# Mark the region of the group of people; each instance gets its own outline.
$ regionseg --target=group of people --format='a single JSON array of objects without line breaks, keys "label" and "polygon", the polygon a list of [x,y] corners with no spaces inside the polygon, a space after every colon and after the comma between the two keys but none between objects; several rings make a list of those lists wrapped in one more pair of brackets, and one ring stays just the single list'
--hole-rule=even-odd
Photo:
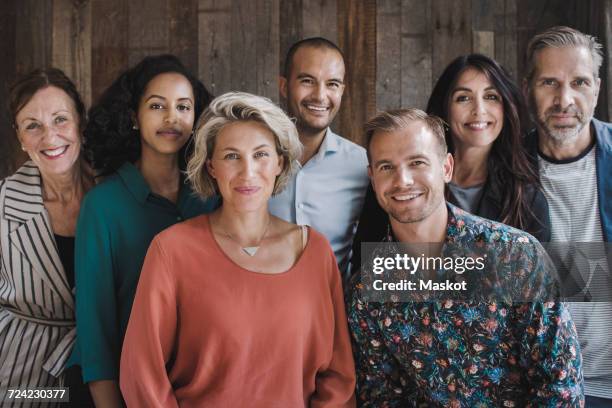
[{"label": "group of people", "polygon": [[[612,406],[612,346],[607,338],[612,303],[456,301],[368,302],[362,296],[362,242],[522,244],[514,273],[539,277],[546,255],[539,242],[610,242],[612,232],[612,125],[593,119],[600,86],[601,47],[594,38],[568,27],[554,27],[535,36],[528,45],[526,77],[521,89],[495,60],[479,54],[458,57],[445,69],[435,86],[425,112],[411,107],[380,112],[365,124],[365,149],[331,131],[346,85],[343,53],[334,43],[320,37],[301,40],[289,49],[279,84],[286,112],[267,98],[234,91],[214,98],[174,55],[150,56],[120,75],[87,113],[73,83],[59,69],[38,69],[14,83],[8,104],[17,138],[31,159],[0,185],[0,401],[13,407],[32,403],[10,398],[9,390],[68,386],[72,406],[129,407],[354,407],[443,407]],[[584,276],[598,288],[612,293],[608,275]],[[39,400],[32,406],[53,406],[58,403]],[[529,112],[536,128],[528,133]]]}]

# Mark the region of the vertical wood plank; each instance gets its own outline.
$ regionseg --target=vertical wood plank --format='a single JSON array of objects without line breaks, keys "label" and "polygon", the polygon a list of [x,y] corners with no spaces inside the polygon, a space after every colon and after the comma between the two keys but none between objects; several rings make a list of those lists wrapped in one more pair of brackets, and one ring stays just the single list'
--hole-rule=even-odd
[{"label": "vertical wood plank", "polygon": [[256,93],[269,98],[278,103],[279,99],[278,72],[275,68],[279,66],[280,55],[279,57],[280,47],[279,29],[280,19],[279,0],[256,0],[257,17],[256,24],[256,54],[257,62]]},{"label": "vertical wood plank", "polygon": [[472,47],[471,18],[471,0],[432,0],[433,42],[433,65],[432,63],[434,83],[441,73],[450,62],[458,56],[471,53]]},{"label": "vertical wood plank", "polygon": [[499,12],[495,14],[495,59],[503,65],[520,85],[520,79],[518,72],[517,60],[521,60],[518,54],[517,37],[517,7],[516,0],[494,0],[497,4],[496,10]]},{"label": "vertical wood plank", "polygon": [[401,107],[416,107],[425,110],[432,88],[432,52],[431,11],[431,0],[402,0],[401,65]]},{"label": "vertical wood plank", "polygon": [[128,4],[122,0],[92,0],[91,14],[96,17],[92,19],[91,39],[92,47],[91,55],[92,61],[91,73],[92,103],[96,101],[102,93],[117,77],[123,71],[128,67]]},{"label": "vertical wood plank", "polygon": [[303,38],[303,4],[302,0],[283,0],[280,4],[280,25],[282,28],[280,31],[280,45],[279,72],[282,73],[284,68],[286,54],[291,46],[296,42]]},{"label": "vertical wood plank", "polygon": [[52,0],[23,0],[17,4],[16,13],[16,53],[15,57],[16,69],[16,74],[21,75],[27,73],[36,68],[45,67],[51,65],[52,9]]},{"label": "vertical wood plank", "polygon": [[5,59],[5,63],[0,64],[0,180],[11,174],[14,170],[14,163],[17,152],[17,143],[14,132],[10,125],[10,120],[8,110],[8,92],[10,84],[14,81],[15,75],[15,59],[16,51],[15,47],[16,37],[16,1],[11,0],[0,2],[0,39],[0,54]]},{"label": "vertical wood plank", "polygon": [[402,3],[395,0],[379,0],[377,3],[377,27],[382,28],[377,31],[376,46],[376,106],[377,110],[384,110],[398,108],[402,105],[402,95],[401,91],[402,77],[401,62],[402,64]]},{"label": "vertical wood plank", "polygon": [[503,8],[503,0],[472,0],[471,9],[472,7],[472,52],[483,54],[491,58],[495,58],[495,17],[494,12],[496,9]]},{"label": "vertical wood plank", "polygon": [[253,93],[257,93],[256,75],[257,59],[257,43],[256,39],[257,27],[257,13],[255,1],[249,1],[245,2],[238,0],[234,0],[232,4],[231,25],[230,63],[231,81],[231,90],[241,91]]},{"label": "vertical wood plank", "polygon": [[168,6],[168,0],[132,0],[128,2],[128,45],[129,49],[128,60],[129,65],[132,66],[141,61],[145,56],[165,53],[169,52],[169,24],[167,12]]},{"label": "vertical wood plank", "polygon": [[198,68],[199,76],[213,95],[219,95],[231,89],[230,57],[231,43],[231,20],[232,0],[199,0],[198,11]]},{"label": "vertical wood plank", "polygon": [[180,58],[184,65],[195,75],[197,75],[198,69],[198,0],[168,0],[167,7],[167,12],[169,16],[168,39],[168,52],[175,55]]},{"label": "vertical wood plank", "polygon": [[335,0],[303,0],[302,13],[303,30],[301,34],[303,38],[319,36],[323,37],[333,42],[337,42],[337,5]]},{"label": "vertical wood plank", "polygon": [[495,33],[492,31],[481,31],[473,30],[473,52],[482,54],[494,59],[495,57]]},{"label": "vertical wood plank", "polygon": [[92,5],[90,0],[54,0],[53,5],[52,65],[63,70],[75,83],[80,94],[86,106],[90,106],[91,102],[91,52],[92,48],[91,25],[91,15]]},{"label": "vertical wood plank", "polygon": [[346,61],[346,80],[347,86],[339,115],[339,131],[341,135],[357,143],[363,144],[363,124],[376,112],[376,0],[338,0],[338,28],[339,44],[345,55]]}]

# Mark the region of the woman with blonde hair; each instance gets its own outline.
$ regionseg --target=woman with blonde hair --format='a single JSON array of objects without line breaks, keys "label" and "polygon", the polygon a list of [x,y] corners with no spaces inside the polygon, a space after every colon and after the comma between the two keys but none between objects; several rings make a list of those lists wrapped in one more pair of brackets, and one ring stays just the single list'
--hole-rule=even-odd
[{"label": "woman with blonde hair", "polygon": [[352,406],[355,378],[340,278],[333,251],[323,236],[310,228],[291,224],[271,215],[268,210],[268,199],[284,187],[302,150],[294,125],[280,108],[267,99],[245,93],[229,93],[216,98],[200,119],[195,138],[195,152],[188,165],[188,177],[195,191],[203,198],[218,194],[223,198],[221,207],[209,215],[200,216],[172,227],[157,235],[147,253],[125,339],[121,362],[121,389],[129,406],[189,407],[212,406],[245,407]]}]

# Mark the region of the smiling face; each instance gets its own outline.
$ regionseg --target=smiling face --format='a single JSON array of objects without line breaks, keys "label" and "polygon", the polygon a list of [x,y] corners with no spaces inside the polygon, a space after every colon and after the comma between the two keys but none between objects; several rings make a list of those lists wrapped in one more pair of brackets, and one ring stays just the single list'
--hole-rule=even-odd
[{"label": "smiling face", "polygon": [[263,124],[255,121],[237,121],[224,126],[216,137],[215,145],[212,158],[207,161],[207,169],[209,173],[216,182],[219,192],[223,199],[223,205],[231,207],[239,211],[254,211],[266,207],[273,191],[277,176],[281,173],[283,166],[283,159],[277,152],[274,134]]},{"label": "smiling face", "polygon": [[342,57],[336,50],[323,47],[303,46],[293,56],[289,78],[281,78],[280,85],[281,93],[286,100],[290,115],[297,119],[296,125],[301,135],[313,135],[325,130],[331,123],[339,110],[344,89],[344,79],[345,69]]},{"label": "smiling face", "polygon": [[36,92],[30,100],[17,114],[15,120],[18,138],[23,148],[32,160],[39,168],[42,174],[48,176],[64,174],[72,170],[79,157],[81,146],[81,140],[79,132],[79,120],[73,101],[67,93],[54,86],[49,86]]},{"label": "smiling face", "polygon": [[191,84],[183,75],[176,73],[163,73],[155,77],[148,83],[139,103],[136,121],[139,128],[142,142],[142,158],[158,155],[176,155],[190,137],[194,122],[194,96]]},{"label": "smiling face", "polygon": [[530,109],[535,117],[539,134],[550,139],[556,145],[575,144],[580,138],[587,145],[590,138],[588,122],[592,119],[597,100],[600,84],[600,79],[594,77],[594,69],[592,57],[586,48],[565,47],[563,48],[545,48],[536,52],[534,56],[534,74],[531,82],[527,84]]},{"label": "smiling face", "polygon": [[445,183],[450,182],[453,164],[451,154],[446,154],[442,157],[440,143],[430,129],[421,121],[414,121],[404,128],[391,132],[375,132],[369,145],[371,162],[369,173],[377,199],[382,208],[396,221],[400,223],[413,223],[425,220],[444,204],[444,193]]},{"label": "smiling face", "polygon": [[474,68],[466,68],[460,75],[449,97],[448,106],[448,116],[454,148],[478,147],[490,149],[502,130],[504,118],[503,102],[499,93],[485,74]]}]

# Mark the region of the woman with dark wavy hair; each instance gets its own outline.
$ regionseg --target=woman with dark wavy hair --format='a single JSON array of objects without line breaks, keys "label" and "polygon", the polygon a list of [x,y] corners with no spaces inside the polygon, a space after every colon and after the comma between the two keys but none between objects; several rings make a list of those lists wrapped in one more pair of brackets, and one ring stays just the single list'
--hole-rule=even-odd
[{"label": "woman with dark wavy hair", "polygon": [[492,219],[528,232],[544,243],[551,239],[547,201],[539,188],[538,178],[534,170],[535,163],[531,162],[524,148],[524,136],[525,110],[521,93],[505,69],[492,59],[480,54],[472,54],[459,57],[449,64],[434,87],[426,111],[447,121],[446,138],[449,150],[455,160],[453,177],[448,186],[447,199],[467,211],[482,217]]},{"label": "woman with dark wavy hair", "polygon": [[81,366],[84,381],[88,383],[95,402],[100,406],[122,406],[118,383],[120,351],[146,250],[154,236],[164,229],[182,220],[211,211],[215,204],[214,200],[203,201],[193,195],[183,176],[186,160],[186,153],[196,119],[211,100],[211,96],[200,82],[172,54],[144,58],[139,64],[125,72],[105,91],[100,100],[89,112],[90,120],[85,130],[85,149],[95,169],[107,178],[92,190],[84,199],[77,227],[75,267],[76,276],[77,342],[71,361]]},{"label": "woman with dark wavy hair", "polygon": [[[448,184],[446,194],[448,201],[473,214],[501,222],[528,232],[544,243],[550,240],[550,225],[547,202],[539,187],[538,179],[534,171],[536,164],[528,158],[524,146],[525,109],[521,93],[505,69],[492,59],[480,54],[471,54],[458,57],[447,66],[434,87],[427,106],[427,113],[439,116],[447,122],[446,137],[448,147],[454,158],[454,171],[452,181]],[[388,217],[379,206],[370,186],[354,242],[351,262],[353,270],[360,267],[360,242],[376,242],[387,233],[385,221]]]}]

